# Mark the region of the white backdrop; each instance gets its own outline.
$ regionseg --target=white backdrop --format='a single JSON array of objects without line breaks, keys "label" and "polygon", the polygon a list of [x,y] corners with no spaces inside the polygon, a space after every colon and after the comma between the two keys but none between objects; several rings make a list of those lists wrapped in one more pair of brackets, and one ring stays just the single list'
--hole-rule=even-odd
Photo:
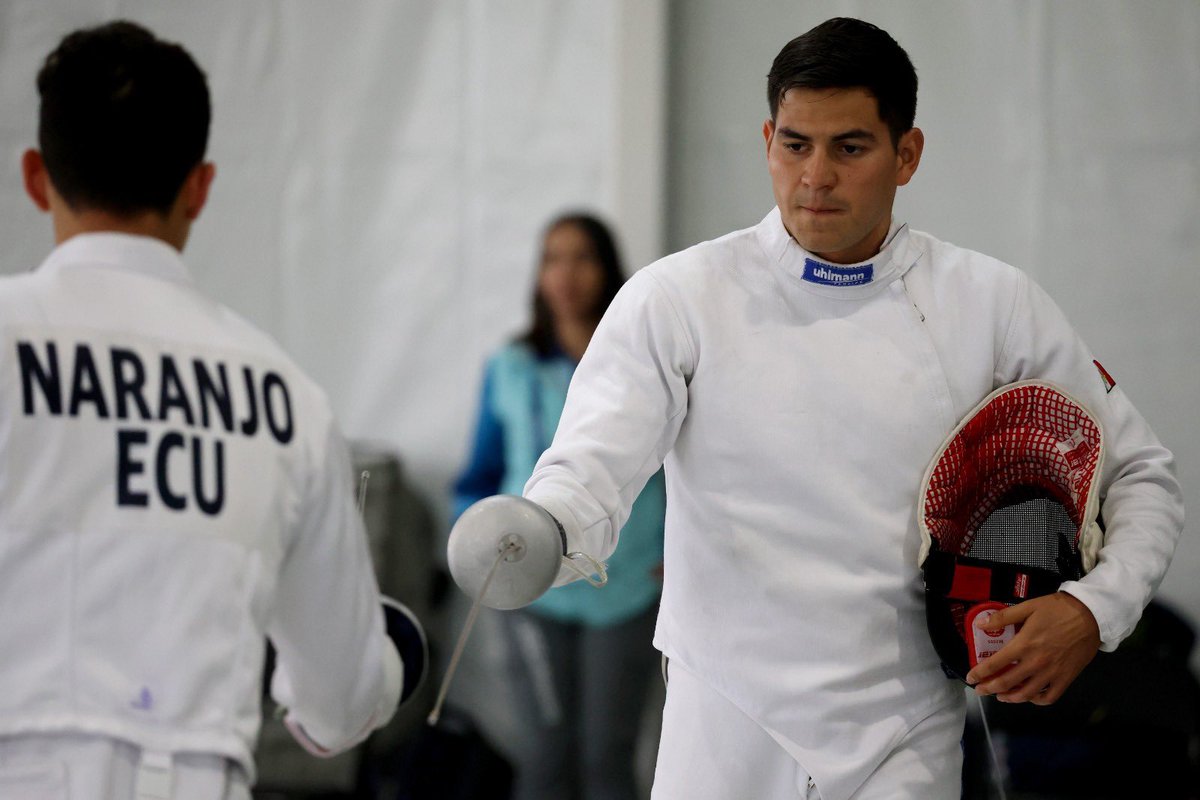
[{"label": "white backdrop", "polygon": [[[1200,394],[1200,257],[1200,1],[1036,0],[996,3],[909,0],[905,2],[756,0],[752,7],[715,0],[680,0],[671,5],[668,177],[668,245],[673,249],[757,222],[773,204],[764,158],[765,76],[775,55],[786,42],[830,16],[863,17],[889,31],[911,55],[921,81],[916,122],[926,134],[925,158],[911,184],[899,192],[897,213],[914,227],[1022,266],[1047,289],[1177,457],[1179,474],[1194,517],[1200,512],[1200,434],[1195,406]],[[1163,599],[1200,625],[1200,547],[1189,524],[1163,588]]]},{"label": "white backdrop", "polygon": [[42,58],[68,30],[123,16],[187,47],[207,73],[215,109],[209,156],[217,165],[217,180],[185,254],[201,286],[275,335],[330,394],[344,429],[354,438],[375,440],[402,456],[407,474],[442,508],[447,483],[464,458],[484,356],[526,323],[540,229],[552,215],[569,208],[591,208],[614,223],[631,266],[662,255],[662,151],[665,13],[663,0],[402,0],[204,0],[2,0],[0,12],[0,273],[26,270],[40,262],[52,245],[49,220],[38,215],[22,193],[17,165],[21,151],[35,142],[37,98],[33,80]]}]

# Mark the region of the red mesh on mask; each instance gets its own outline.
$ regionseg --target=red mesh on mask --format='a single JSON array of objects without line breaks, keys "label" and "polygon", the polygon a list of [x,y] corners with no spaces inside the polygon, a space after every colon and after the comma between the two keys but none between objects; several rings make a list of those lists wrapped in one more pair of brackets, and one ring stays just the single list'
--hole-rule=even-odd
[{"label": "red mesh on mask", "polygon": [[996,396],[963,426],[942,453],[930,476],[925,495],[924,520],[927,531],[942,551],[967,555],[976,532],[1015,486],[1040,487],[1062,505],[1076,528],[1076,547],[1091,483],[1094,479],[1100,455],[1100,428],[1083,408],[1055,388],[1042,384],[1021,384]]}]

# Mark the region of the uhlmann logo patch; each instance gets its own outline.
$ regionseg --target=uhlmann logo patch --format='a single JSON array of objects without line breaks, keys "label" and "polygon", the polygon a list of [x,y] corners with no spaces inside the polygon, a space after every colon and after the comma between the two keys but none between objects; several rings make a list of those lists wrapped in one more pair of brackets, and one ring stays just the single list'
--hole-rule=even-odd
[{"label": "uhlmann logo patch", "polygon": [[873,280],[873,264],[868,264],[849,267],[841,267],[820,262],[810,259],[806,259],[802,278],[813,283],[832,286],[854,286],[869,283]]}]

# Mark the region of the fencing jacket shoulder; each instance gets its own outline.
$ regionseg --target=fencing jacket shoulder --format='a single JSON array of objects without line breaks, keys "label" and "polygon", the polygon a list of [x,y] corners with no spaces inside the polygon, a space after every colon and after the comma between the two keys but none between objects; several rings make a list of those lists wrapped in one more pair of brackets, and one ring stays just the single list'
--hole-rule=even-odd
[{"label": "fencing jacket shoulder", "polygon": [[73,236],[32,273],[0,279],[0,648],[0,737],[35,732],[82,732],[119,738],[153,750],[214,752],[239,761],[253,776],[252,749],[259,725],[264,635],[272,637],[293,720],[328,749],[352,744],[391,715],[400,690],[400,663],[384,631],[364,530],[354,506],[349,457],[324,396],[268,337],[196,290],[177,252],[157,239],[105,233]]},{"label": "fencing jacket shoulder", "polygon": [[1020,270],[897,225],[877,257],[856,266],[824,264],[788,236],[775,209],[757,226],[664,258],[636,274],[621,291],[601,323],[574,377],[558,432],[524,491],[565,523],[570,547],[604,556],[641,485],[665,459],[667,480],[665,582],[655,644],[754,718],[804,765],[828,800],[848,797],[917,721],[961,701],[961,689],[944,677],[925,628],[915,512],[923,470],[957,421],[997,386],[1026,377],[1056,381],[1086,404],[1107,428],[1111,456],[1105,470],[1107,541],[1098,569],[1070,589],[1092,609],[1109,650],[1128,633],[1164,572],[1183,521],[1171,458],[1118,388],[1108,392],[1089,352],[1052,302]]}]

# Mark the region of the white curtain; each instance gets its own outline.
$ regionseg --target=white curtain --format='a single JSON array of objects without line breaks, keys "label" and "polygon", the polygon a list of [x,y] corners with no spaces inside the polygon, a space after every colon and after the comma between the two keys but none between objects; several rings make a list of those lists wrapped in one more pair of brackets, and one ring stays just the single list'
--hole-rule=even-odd
[{"label": "white curtain", "polygon": [[187,47],[208,75],[214,110],[209,156],[217,164],[217,181],[185,255],[202,287],[276,336],[329,393],[348,436],[375,441],[401,456],[407,474],[441,507],[447,482],[464,458],[483,358],[526,323],[540,231],[551,216],[566,209],[589,208],[614,223],[631,269],[661,255],[661,111],[665,66],[663,2],[623,0],[347,0],[207,0],[203,2],[7,0],[0,7],[0,232],[0,273],[35,267],[52,246],[50,226],[23,197],[17,165],[21,151],[35,143],[37,102],[33,79],[43,57],[68,30],[117,18],[130,18]]}]

